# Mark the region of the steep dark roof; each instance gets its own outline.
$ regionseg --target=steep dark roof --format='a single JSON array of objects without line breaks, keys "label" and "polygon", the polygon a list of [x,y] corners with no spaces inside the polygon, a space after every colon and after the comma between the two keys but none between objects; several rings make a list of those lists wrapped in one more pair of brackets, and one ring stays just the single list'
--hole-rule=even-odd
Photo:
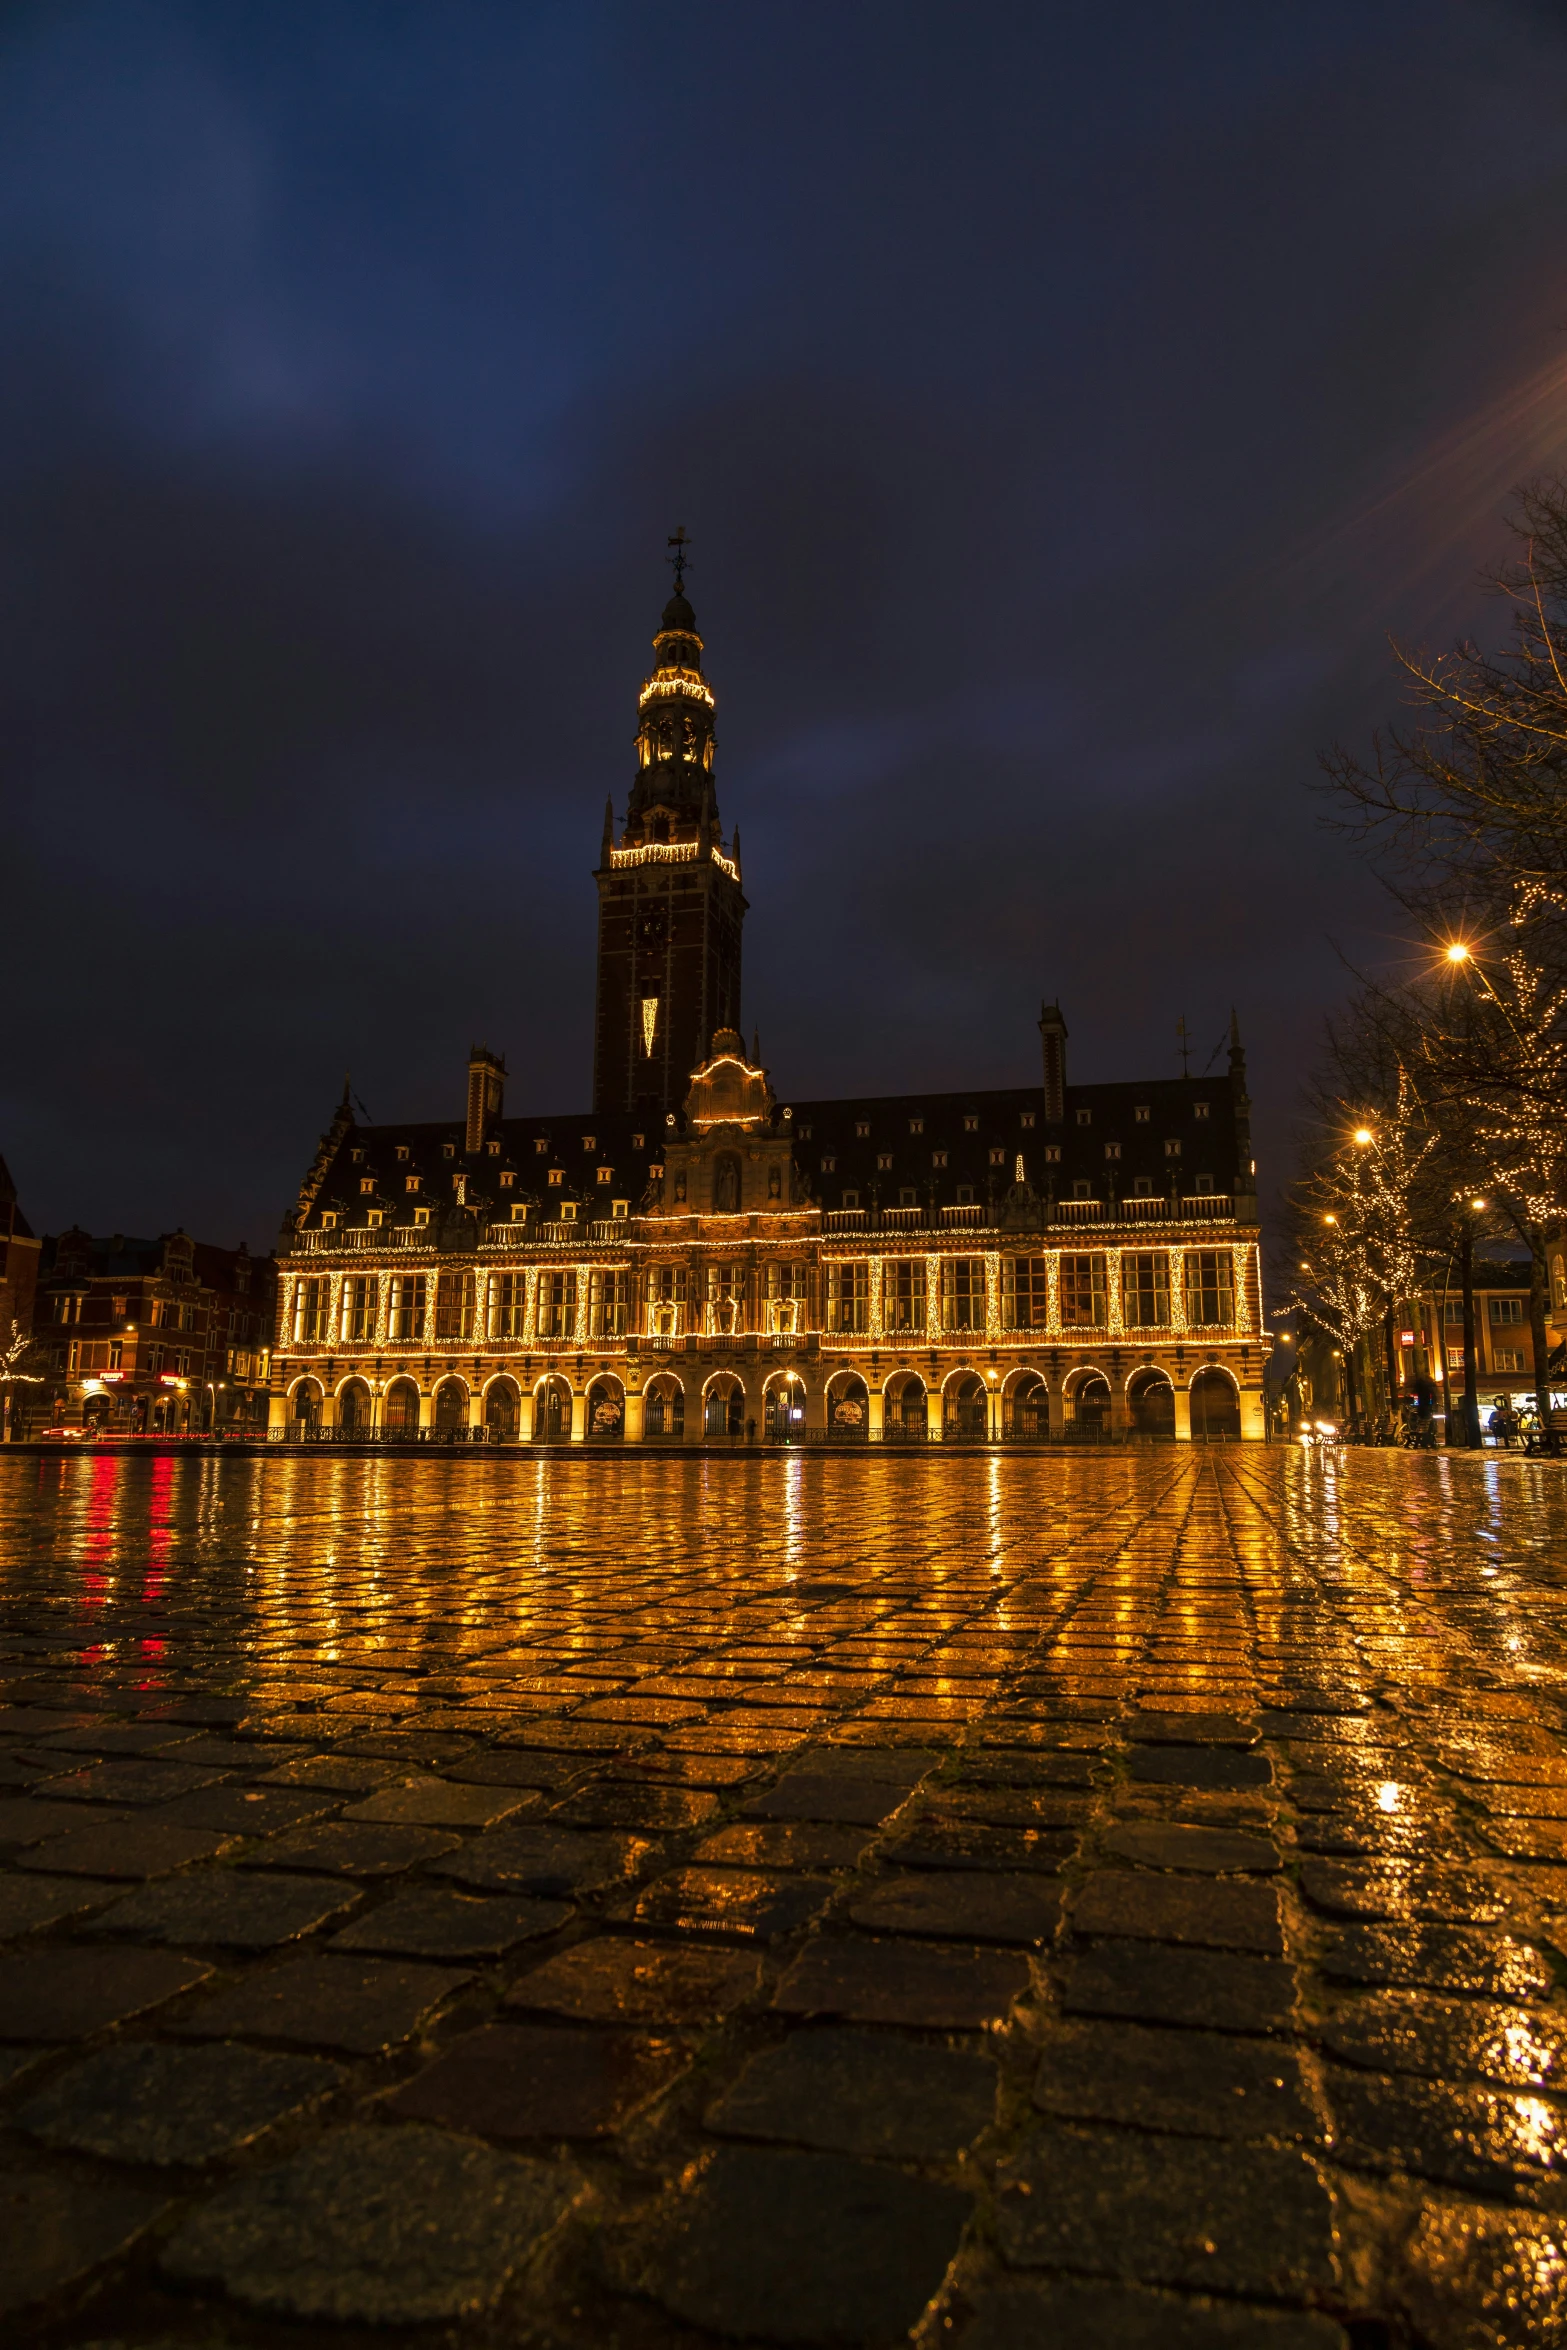
[{"label": "steep dark roof", "polygon": [[839,1207],[843,1190],[857,1191],[859,1205],[894,1205],[905,1188],[939,1205],[956,1203],[960,1188],[980,1202],[1014,1182],[1021,1157],[1024,1178],[1041,1196],[1070,1197],[1082,1182],[1097,1199],[1133,1194],[1140,1180],[1156,1195],[1195,1193],[1202,1179],[1218,1195],[1251,1185],[1249,1152],[1243,1167],[1232,1084],[1229,1077],[1067,1087],[1063,1123],[1047,1124],[1040,1087],[791,1103],[796,1155],[821,1206]]},{"label": "steep dark roof", "polygon": [[[909,1189],[920,1204],[957,1205],[962,1194],[984,1203],[1012,1186],[1022,1157],[1024,1179],[1040,1196],[1071,1197],[1081,1183],[1098,1199],[1134,1194],[1141,1182],[1156,1196],[1251,1189],[1252,1177],[1232,1080],[1225,1076],[1067,1087],[1064,1123],[1048,1126],[1041,1087],[781,1103],[776,1121],[794,1137],[795,1157],[819,1206],[893,1204]],[[363,1222],[372,1208],[406,1222],[416,1206],[430,1207],[433,1222],[463,1191],[468,1205],[505,1218],[512,1202],[642,1200],[651,1168],[661,1163],[666,1130],[633,1114],[580,1112],[500,1120],[489,1138],[499,1146],[468,1157],[462,1120],[352,1127],[343,1135],[322,1178],[305,1225],[318,1227],[324,1210],[344,1224]]]},{"label": "steep dark roof", "polygon": [[16,1189],[4,1159],[0,1156],[0,1232],[10,1237],[31,1239],[35,1236],[18,1203]]}]

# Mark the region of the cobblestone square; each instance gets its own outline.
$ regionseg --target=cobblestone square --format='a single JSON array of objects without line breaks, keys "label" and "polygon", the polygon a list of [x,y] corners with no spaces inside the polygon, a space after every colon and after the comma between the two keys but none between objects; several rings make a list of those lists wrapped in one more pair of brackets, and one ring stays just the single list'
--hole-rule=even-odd
[{"label": "cobblestone square", "polygon": [[403,2340],[639,2349],[745,2342],[1062,2350],[1461,2350],[1567,2341],[1567,1483],[1559,1466],[1512,1458],[1173,1446],[1030,1454],[0,1457],[0,2312],[8,2343],[159,2350]]}]

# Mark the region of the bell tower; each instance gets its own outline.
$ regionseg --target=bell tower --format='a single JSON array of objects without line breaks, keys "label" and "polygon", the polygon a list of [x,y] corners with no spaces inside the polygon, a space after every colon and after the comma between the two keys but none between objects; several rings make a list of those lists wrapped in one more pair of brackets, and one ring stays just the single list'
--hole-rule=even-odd
[{"label": "bell tower", "polygon": [[715,697],[702,672],[703,643],[683,587],[688,541],[683,528],[669,541],[676,584],[653,642],[654,664],[638,698],[637,771],[628,799],[625,824],[617,835],[613,800],[607,805],[597,883],[599,908],[593,1107],[601,1111],[641,1112],[655,1125],[684,1102],[692,1071],[707,1058],[715,1030],[739,1027],[743,898],[738,833],[724,846],[713,783]]}]

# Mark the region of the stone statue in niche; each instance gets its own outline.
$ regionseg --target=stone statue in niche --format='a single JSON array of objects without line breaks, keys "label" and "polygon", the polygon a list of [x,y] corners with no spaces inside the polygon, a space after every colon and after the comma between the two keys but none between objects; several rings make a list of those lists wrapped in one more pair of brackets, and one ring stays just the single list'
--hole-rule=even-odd
[{"label": "stone statue in niche", "polygon": [[781,1196],[781,1174],[779,1168],[775,1162],[769,1169],[768,1194],[770,1200],[778,1200]]},{"label": "stone statue in niche", "polygon": [[717,1212],[735,1212],[739,1208],[740,1172],[738,1161],[731,1155],[726,1154],[718,1159],[714,1179],[714,1207]]}]

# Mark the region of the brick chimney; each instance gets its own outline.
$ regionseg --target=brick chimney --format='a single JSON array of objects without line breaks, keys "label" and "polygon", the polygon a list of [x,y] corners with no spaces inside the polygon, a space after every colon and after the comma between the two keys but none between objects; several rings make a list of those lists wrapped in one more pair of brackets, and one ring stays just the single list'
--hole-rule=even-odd
[{"label": "brick chimney", "polygon": [[483,1047],[475,1045],[471,1048],[468,1070],[465,1152],[469,1155],[478,1154],[502,1115],[506,1070],[504,1060]]},{"label": "brick chimney", "polygon": [[1066,1043],[1068,1031],[1058,1003],[1042,1004],[1039,1028],[1042,1043],[1044,1107],[1047,1124],[1060,1126],[1064,1121],[1064,1100],[1066,1076]]}]

